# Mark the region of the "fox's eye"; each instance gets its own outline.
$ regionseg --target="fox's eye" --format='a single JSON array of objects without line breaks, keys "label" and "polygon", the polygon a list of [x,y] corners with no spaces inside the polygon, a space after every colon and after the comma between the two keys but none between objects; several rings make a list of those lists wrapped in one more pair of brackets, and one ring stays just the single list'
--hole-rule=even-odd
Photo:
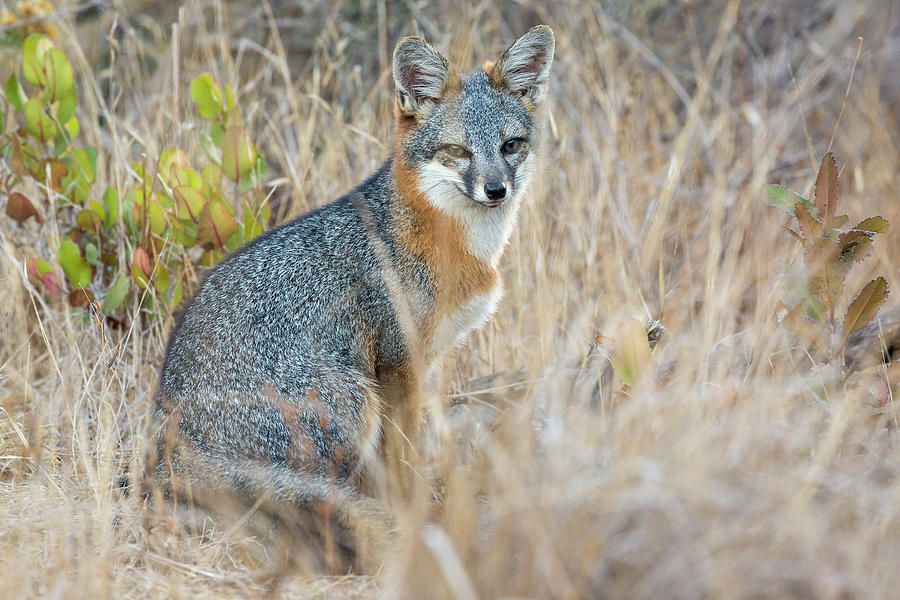
[{"label": "fox's eye", "polygon": [[470,156],[470,152],[462,146],[453,144],[443,146],[442,150],[452,157],[457,158],[465,158]]},{"label": "fox's eye", "polygon": [[518,138],[514,138],[505,142],[501,147],[501,151],[506,154],[513,154],[518,152],[523,149],[526,143],[524,139]]}]

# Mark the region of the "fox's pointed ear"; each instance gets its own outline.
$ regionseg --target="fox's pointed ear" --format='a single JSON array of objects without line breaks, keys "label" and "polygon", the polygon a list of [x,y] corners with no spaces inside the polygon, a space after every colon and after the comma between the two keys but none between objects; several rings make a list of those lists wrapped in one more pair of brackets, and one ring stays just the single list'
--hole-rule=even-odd
[{"label": "fox's pointed ear", "polygon": [[547,25],[538,25],[526,32],[504,52],[492,70],[490,76],[491,80],[497,87],[504,88],[516,95],[527,98],[536,103],[542,101],[546,94],[550,69],[554,55],[555,39],[552,30]]},{"label": "fox's pointed ear", "polygon": [[398,105],[403,114],[409,116],[415,114],[428,103],[437,104],[443,96],[445,87],[450,77],[450,67],[448,61],[429,44],[419,37],[407,37],[398,42],[393,55],[393,75],[397,91]]}]

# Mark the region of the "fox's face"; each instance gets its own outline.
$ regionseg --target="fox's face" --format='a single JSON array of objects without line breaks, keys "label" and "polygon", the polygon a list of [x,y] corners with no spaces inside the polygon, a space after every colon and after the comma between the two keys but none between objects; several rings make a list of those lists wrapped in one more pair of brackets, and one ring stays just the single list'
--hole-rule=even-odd
[{"label": "fox's face", "polygon": [[399,158],[417,175],[420,192],[438,209],[468,224],[494,222],[501,231],[490,232],[503,238],[490,245],[502,247],[509,235],[506,216],[514,212],[522,192],[526,187],[534,160],[534,145],[537,141],[536,112],[545,95],[554,48],[553,32],[546,26],[538,26],[529,31],[507,49],[496,63],[488,63],[468,75],[459,75],[437,51],[420,38],[406,38],[398,44],[394,54],[393,72],[397,91]]}]

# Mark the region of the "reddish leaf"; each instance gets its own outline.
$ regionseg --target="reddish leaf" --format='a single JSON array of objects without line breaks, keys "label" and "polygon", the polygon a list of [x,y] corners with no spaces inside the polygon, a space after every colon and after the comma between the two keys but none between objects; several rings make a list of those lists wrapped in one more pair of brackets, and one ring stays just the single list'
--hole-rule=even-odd
[{"label": "reddish leaf", "polygon": [[886,280],[882,277],[878,278],[869,282],[861,291],[848,308],[844,320],[844,336],[845,340],[853,333],[868,324],[874,317],[880,307],[886,300],[888,293]]},{"label": "reddish leaf", "polygon": [[62,291],[58,276],[52,264],[45,260],[39,259],[31,259],[27,264],[27,273],[30,279],[37,283],[43,284],[50,294],[59,295]]},{"label": "reddish leaf", "polygon": [[41,280],[44,285],[50,294],[54,295],[58,295],[62,293],[62,287],[60,283],[59,276],[56,271],[50,271],[41,276]]},{"label": "reddish leaf", "polygon": [[145,284],[147,283],[152,272],[152,264],[149,255],[143,247],[137,247],[133,253],[132,272],[136,279],[139,283],[142,277]]},{"label": "reddish leaf", "polygon": [[94,300],[94,296],[89,290],[83,289],[74,289],[68,295],[68,302],[70,306],[78,308],[88,308]]},{"label": "reddish leaf", "polygon": [[58,160],[47,159],[40,163],[40,173],[34,178],[42,183],[46,183],[49,176],[50,185],[54,191],[62,192],[62,180],[68,173],[68,167],[62,162]]},{"label": "reddish leaf", "polygon": [[818,238],[808,245],[806,259],[809,275],[808,283],[811,291],[819,297],[828,310],[829,316],[833,319],[834,309],[840,296],[844,282],[845,272],[844,264],[841,260],[841,248],[838,242],[825,238]]},{"label": "reddish leaf", "polygon": [[838,177],[836,165],[834,157],[831,152],[827,152],[823,158],[821,164],[816,180],[815,191],[815,204],[818,210],[819,215],[826,230],[830,228],[831,222],[835,215],[838,201]]},{"label": "reddish leaf", "polygon": [[11,218],[20,223],[25,222],[29,217],[34,217],[37,223],[41,223],[43,220],[31,201],[23,194],[19,192],[12,192],[9,197],[6,209],[6,214]]},{"label": "reddish leaf", "polygon": [[795,213],[800,225],[802,235],[808,242],[814,239],[822,236],[823,229],[821,224],[808,210],[803,204],[797,204],[795,208]]}]

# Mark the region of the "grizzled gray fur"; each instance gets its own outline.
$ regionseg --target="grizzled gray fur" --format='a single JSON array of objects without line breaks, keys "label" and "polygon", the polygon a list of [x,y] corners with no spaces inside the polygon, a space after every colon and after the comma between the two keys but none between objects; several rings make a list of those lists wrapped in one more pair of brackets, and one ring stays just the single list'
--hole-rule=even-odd
[{"label": "grizzled gray fur", "polygon": [[[386,439],[414,445],[420,407],[416,400],[420,371],[438,367],[443,356],[489,319],[502,295],[497,261],[507,243],[533,166],[537,132],[535,112],[545,97],[554,44],[551,29],[540,25],[522,36],[496,62],[467,75],[458,76],[432,47],[416,37],[402,40],[395,51],[393,70],[397,93],[398,152],[357,189],[334,202],[271,231],[243,247],[210,272],[178,320],[168,344],[156,402],[157,454],[150,466],[151,477],[169,492],[180,478],[206,490],[234,489],[250,497],[262,495],[294,503],[336,494],[333,482],[357,483],[371,458],[387,449]],[[398,465],[408,460],[399,452]]]}]

